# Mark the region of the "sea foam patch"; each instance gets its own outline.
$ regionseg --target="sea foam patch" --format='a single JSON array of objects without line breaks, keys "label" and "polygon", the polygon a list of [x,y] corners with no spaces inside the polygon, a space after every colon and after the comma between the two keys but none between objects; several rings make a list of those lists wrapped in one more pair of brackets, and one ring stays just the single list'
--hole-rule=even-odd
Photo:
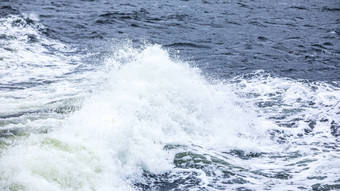
[{"label": "sea foam patch", "polygon": [[[199,69],[192,67],[187,63],[172,59],[167,52],[158,45],[150,45],[141,50],[135,49],[128,46],[116,49],[105,61],[106,70],[95,73],[102,82],[99,88],[84,99],[80,107],[59,120],[47,122],[59,127],[45,134],[37,134],[25,137],[8,146],[2,153],[0,160],[2,189],[18,188],[23,189],[38,189],[36,185],[57,190],[137,190],[146,187],[153,189],[170,188],[189,189],[236,189],[242,187],[253,189],[294,189],[298,187],[325,186],[333,187],[339,177],[337,161],[339,157],[337,153],[337,136],[333,129],[338,122],[339,108],[338,87],[325,83],[313,83],[273,77],[264,72],[259,72],[216,83],[210,82],[203,77]],[[45,119],[41,119],[38,124],[43,124]],[[33,121],[31,125],[35,125],[39,121]],[[328,165],[333,167],[321,170]]]},{"label": "sea foam patch", "polygon": [[[109,59],[110,64],[119,64],[105,74],[107,82],[102,89],[84,101],[81,108],[62,122],[61,128],[45,135],[32,135],[10,146],[3,154],[1,161],[3,175],[1,179],[3,187],[7,189],[16,186],[32,190],[38,181],[47,187],[58,189],[96,189],[121,185],[130,185],[132,181],[140,179],[143,171],[159,174],[174,170],[175,166],[173,162],[175,153],[164,148],[170,145],[179,145],[188,146],[195,145],[209,149],[224,150],[234,146],[238,142],[243,142],[245,147],[256,141],[256,135],[252,129],[257,127],[254,120],[255,114],[238,107],[233,100],[237,98],[230,92],[226,92],[217,85],[211,85],[201,76],[199,70],[191,67],[185,63],[171,60],[167,52],[159,46],[150,46],[143,50],[135,52],[129,62],[113,62]],[[29,179],[32,184],[24,181]],[[249,144],[244,143],[249,140]],[[25,180],[21,179],[25,175]]]}]

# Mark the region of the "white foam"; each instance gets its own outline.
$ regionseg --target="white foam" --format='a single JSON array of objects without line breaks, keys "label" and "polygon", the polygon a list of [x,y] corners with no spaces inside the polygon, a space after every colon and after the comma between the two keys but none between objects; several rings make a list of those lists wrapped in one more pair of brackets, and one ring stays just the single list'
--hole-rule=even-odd
[{"label": "white foam", "polygon": [[[108,60],[108,65],[116,65],[106,74],[108,80],[103,91],[97,92],[83,103],[82,109],[73,114],[63,124],[63,128],[49,134],[31,136],[7,150],[1,159],[2,179],[2,184],[7,188],[14,184],[23,185],[26,189],[33,188],[38,182],[51,188],[60,189],[83,190],[116,187],[127,179],[131,180],[138,179],[143,170],[158,174],[173,169],[173,153],[162,149],[166,144],[197,145],[202,146],[208,149],[225,150],[241,143],[237,147],[245,148],[256,142],[256,128],[255,113],[243,109],[234,104],[235,95],[231,92],[225,91],[222,85],[211,85],[201,76],[199,70],[191,67],[185,63],[171,60],[167,52],[158,46],[151,46],[140,52],[130,50],[128,56],[133,58],[124,63],[117,61]],[[25,176],[24,181],[20,176]]]},{"label": "white foam", "polygon": [[[73,74],[81,64],[81,56],[74,54],[75,50],[71,47],[60,42],[46,37],[42,33],[46,28],[40,23],[37,15],[30,13],[22,16],[14,15],[10,15],[4,18],[0,18],[0,46],[0,115],[3,115],[22,112],[46,109],[50,103],[65,99],[71,99],[75,97],[81,97],[86,90],[85,84],[89,87],[89,74],[79,72]],[[32,43],[30,39],[34,39]]]},{"label": "white foam", "polygon": [[[69,52],[73,51],[58,41],[49,39],[41,35],[39,30],[45,29],[45,27],[38,22],[39,20],[35,14],[27,14],[23,17],[12,15],[0,19],[0,35],[4,36],[5,38],[0,39],[0,52],[2,64],[1,63],[0,70],[1,84],[16,83],[28,82],[36,80],[40,80],[53,79],[53,78],[64,74],[73,70],[78,65],[69,63],[78,63],[80,58],[63,55],[63,52]],[[28,24],[25,19],[29,19],[35,22],[35,24]],[[34,42],[30,42],[30,38],[32,38]],[[56,50],[52,52],[48,48]]]},{"label": "white foam", "polygon": [[[272,159],[263,157],[259,160],[255,159],[251,161],[251,167],[264,172],[285,171],[293,176],[287,180],[273,179],[266,180],[262,177],[261,185],[266,185],[263,187],[258,184],[255,188],[260,189],[269,188],[273,190],[284,190],[295,189],[299,186],[311,189],[311,185],[318,183],[321,184],[336,184],[340,176],[336,169],[340,167],[338,162],[339,156],[336,146],[338,143],[336,136],[332,135],[331,128],[332,123],[339,124],[340,120],[339,116],[340,88],[336,87],[324,82],[306,82],[288,79],[273,77],[261,71],[260,71],[250,78],[237,78],[229,81],[226,85],[234,88],[235,92],[241,97],[240,102],[245,102],[263,105],[257,109],[259,116],[263,117],[265,122],[272,125],[270,129],[277,130],[283,133],[275,136],[285,138],[285,143],[281,145],[286,148],[278,153],[279,158]],[[270,103],[268,107],[262,103]],[[305,133],[306,129],[312,132]],[[288,124],[294,124],[290,126],[285,126]],[[293,154],[293,158],[288,156]]]},{"label": "white foam", "polygon": [[[307,126],[308,119],[319,120],[319,114],[337,122],[339,89],[327,84],[311,84],[257,74],[252,78],[239,78],[218,84],[211,84],[200,74],[200,70],[191,67],[186,63],[171,59],[167,52],[157,45],[138,50],[128,47],[115,51],[114,55],[106,60],[107,72],[94,74],[100,76],[104,86],[83,101],[81,109],[73,113],[66,119],[47,122],[51,125],[61,127],[50,133],[33,135],[16,142],[2,153],[0,160],[0,188],[8,189],[14,186],[24,189],[41,190],[49,189],[60,190],[133,190],[131,183],[140,181],[143,171],[159,174],[166,172],[176,172],[173,162],[176,151],[163,149],[167,144],[183,145],[243,168],[250,188],[294,189],[299,185],[308,186],[314,181],[308,180],[308,176],[317,175],[321,168],[325,166],[327,160],[331,160],[333,166],[337,168],[336,160],[338,156],[331,151],[331,155],[314,153],[306,143],[320,141],[325,143],[334,142],[334,138],[327,129],[327,125],[317,122],[315,132],[321,132],[320,136],[308,135],[301,139],[296,137]],[[238,149],[248,152],[264,152],[268,155],[247,160],[224,157],[223,152],[231,149]],[[281,114],[288,115],[288,121],[292,118],[303,118],[296,127],[290,129],[279,126],[284,120],[274,120],[270,118]],[[293,179],[283,180],[266,177],[252,173],[253,170],[269,173],[288,171],[293,175]],[[269,133],[273,129],[286,131],[286,135],[294,134],[281,145],[270,139]],[[331,167],[324,171],[328,177],[320,182],[335,181],[340,175]],[[211,178],[202,171],[194,169],[202,180],[200,187],[207,187]],[[306,170],[302,167],[291,165],[308,158],[315,159],[316,163],[306,163],[311,170]],[[254,107],[261,102],[275,102],[271,107]],[[31,122],[31,126],[44,124],[44,119]],[[301,157],[286,157],[299,150]],[[310,100],[315,102],[316,106],[307,106]],[[281,158],[269,157],[278,154]],[[310,86],[317,86],[316,91]],[[316,145],[321,149],[322,145]],[[315,169],[310,168],[314,165]]]}]

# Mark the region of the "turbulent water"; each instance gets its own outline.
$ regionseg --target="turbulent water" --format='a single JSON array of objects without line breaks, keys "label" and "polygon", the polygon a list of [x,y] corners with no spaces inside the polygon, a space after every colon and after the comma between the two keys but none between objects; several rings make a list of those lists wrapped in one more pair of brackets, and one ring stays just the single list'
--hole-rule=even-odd
[{"label": "turbulent water", "polygon": [[0,190],[56,190],[123,190],[340,190],[340,184],[340,20],[340,4],[337,0],[285,1],[217,1],[207,0],[165,1],[60,0],[1,0],[0,5]]}]

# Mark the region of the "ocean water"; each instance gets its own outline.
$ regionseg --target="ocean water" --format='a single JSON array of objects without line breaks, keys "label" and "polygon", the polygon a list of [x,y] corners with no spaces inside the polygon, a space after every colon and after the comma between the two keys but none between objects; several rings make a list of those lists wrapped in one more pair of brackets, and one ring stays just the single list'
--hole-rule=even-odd
[{"label": "ocean water", "polygon": [[167,1],[57,0],[0,0],[0,190],[64,191],[83,190],[113,191],[140,190],[298,190],[340,190],[340,40],[340,4],[337,0],[285,1],[215,1],[207,0]]}]

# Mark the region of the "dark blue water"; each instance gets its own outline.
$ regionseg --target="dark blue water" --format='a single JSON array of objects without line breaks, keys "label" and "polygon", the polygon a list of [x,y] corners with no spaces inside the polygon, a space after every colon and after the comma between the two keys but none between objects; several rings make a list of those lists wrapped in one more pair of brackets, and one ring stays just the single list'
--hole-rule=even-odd
[{"label": "dark blue water", "polygon": [[299,79],[331,81],[338,81],[340,77],[339,55],[340,45],[339,39],[340,31],[339,1],[335,0],[289,1],[209,1],[137,1],[81,0],[77,1],[65,0],[58,1],[42,0],[23,1],[17,0],[1,0],[1,16],[26,12],[33,12],[38,15],[42,22],[47,28],[44,32],[47,36],[86,49],[83,51],[106,51],[99,48],[108,41],[122,39],[129,39],[138,44],[145,41],[159,44],[174,51],[179,50],[180,57],[193,62],[204,70],[219,77],[229,77],[262,69],[275,75]]},{"label": "dark blue water", "polygon": [[340,180],[340,0],[266,0],[230,0],[226,1],[212,0],[151,1],[77,0],[0,0],[0,190],[182,190],[340,190]]}]

